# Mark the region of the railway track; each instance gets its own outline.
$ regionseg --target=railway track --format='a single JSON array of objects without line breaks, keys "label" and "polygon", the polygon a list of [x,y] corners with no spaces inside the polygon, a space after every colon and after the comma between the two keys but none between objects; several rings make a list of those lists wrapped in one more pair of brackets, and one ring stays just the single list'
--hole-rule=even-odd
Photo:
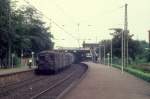
[{"label": "railway track", "polygon": [[82,68],[78,68],[78,69],[67,76],[56,83],[48,88],[39,93],[38,93],[34,96],[29,99],[56,99],[59,95],[59,94],[65,90],[68,86],[69,85],[74,81],[78,79],[82,76],[83,72],[84,74],[86,70]]},{"label": "railway track", "polygon": [[7,85],[0,88],[1,89],[0,93],[0,97],[3,96],[7,95],[13,91],[19,89],[17,88],[21,88],[35,82],[37,82],[41,80],[42,80],[46,79],[42,77],[38,77],[38,78],[34,76],[34,77],[28,79],[18,82]]},{"label": "railway track", "polygon": [[2,89],[4,90],[0,93],[0,99],[40,99],[44,97],[50,97],[48,96],[55,97],[65,88],[72,82],[80,76],[81,76],[85,69],[84,70],[83,66],[78,65],[75,65],[70,68],[69,68],[63,72],[57,75],[49,76],[36,76],[34,79],[25,81],[25,82],[18,83],[8,87],[8,86]]},{"label": "railway track", "polygon": [[0,86],[0,89],[7,87],[12,86],[16,84],[17,84],[28,81],[28,80],[32,80],[35,76],[31,75],[31,77],[23,79],[20,81],[19,81],[8,83],[2,86]]},{"label": "railway track", "polygon": [[[4,74],[1,74],[0,77],[0,89],[4,87],[10,86],[18,83],[23,82],[30,79],[33,79],[35,76],[33,72],[33,70],[27,70],[25,71],[21,71],[11,72],[7,74],[8,73]],[[29,75],[31,76],[28,76]]]},{"label": "railway track", "polygon": [[62,79],[48,88],[37,94],[30,98],[31,99],[36,99],[42,96],[47,92],[50,90],[51,90],[57,87],[61,84],[65,82],[66,80],[70,80],[68,79],[73,75],[75,71],[69,75],[63,79]]}]

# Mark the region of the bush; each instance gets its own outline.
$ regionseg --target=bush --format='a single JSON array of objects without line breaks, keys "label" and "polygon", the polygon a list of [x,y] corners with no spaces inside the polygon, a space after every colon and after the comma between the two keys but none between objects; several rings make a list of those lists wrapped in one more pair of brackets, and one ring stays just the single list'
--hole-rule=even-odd
[{"label": "bush", "polygon": [[146,73],[137,69],[131,68],[132,67],[128,67],[124,69],[131,74],[135,75],[135,76],[144,80],[150,82],[150,73]]},{"label": "bush", "polygon": [[21,65],[20,61],[21,63],[20,57],[16,56],[15,56],[13,61],[14,63],[14,67],[20,67],[20,63]]},{"label": "bush", "polygon": [[[124,70],[129,73],[134,75],[135,76],[144,80],[150,82],[150,73],[144,72],[142,70],[130,67],[125,67]],[[121,69],[121,66],[119,65],[115,65],[117,64],[113,65],[113,67],[115,67],[119,69]]]},{"label": "bush", "polygon": [[115,57],[113,57],[113,62],[112,60],[113,64],[120,64],[121,66],[121,58]]}]

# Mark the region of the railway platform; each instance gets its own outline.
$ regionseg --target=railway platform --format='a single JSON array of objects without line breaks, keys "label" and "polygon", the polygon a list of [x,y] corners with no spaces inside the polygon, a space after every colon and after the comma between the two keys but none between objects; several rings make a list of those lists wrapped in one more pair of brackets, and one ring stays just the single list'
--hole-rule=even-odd
[{"label": "railway platform", "polygon": [[0,69],[0,76],[4,75],[11,74],[15,73],[20,72],[31,70],[36,68],[36,66],[32,66],[30,69],[28,66],[21,66],[23,67],[16,68],[4,69]]},{"label": "railway platform", "polygon": [[88,70],[87,74],[84,79],[80,81],[78,85],[73,88],[70,92],[63,97],[63,99],[150,99],[150,84],[136,77],[125,72],[123,73],[121,73],[121,71],[115,68],[93,63],[87,62],[86,63],[89,67],[89,72]]}]

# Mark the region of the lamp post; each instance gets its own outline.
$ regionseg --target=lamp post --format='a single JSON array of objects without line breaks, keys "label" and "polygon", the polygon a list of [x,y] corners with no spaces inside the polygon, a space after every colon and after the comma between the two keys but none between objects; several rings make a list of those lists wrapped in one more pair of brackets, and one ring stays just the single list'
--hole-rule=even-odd
[{"label": "lamp post", "polygon": [[112,58],[113,52],[112,54],[113,49],[112,45],[113,41],[112,43],[113,40],[111,38],[111,68],[112,66]]},{"label": "lamp post", "polygon": [[100,57],[99,55],[101,61],[101,47],[103,47],[104,49],[103,54],[104,52],[104,63],[105,65],[105,45],[99,45],[99,50],[100,48],[99,53]]},{"label": "lamp post", "polygon": [[[113,45],[112,47],[113,41],[113,37],[111,40],[111,67],[112,65],[112,60],[113,52],[112,54],[113,49]],[[113,33],[110,33],[110,35],[113,35]]]},{"label": "lamp post", "polygon": [[109,62],[110,58],[110,53],[107,53],[108,62],[108,66],[110,66],[110,60]]},{"label": "lamp post", "polygon": [[12,53],[12,69],[14,64],[14,59],[15,55],[16,54]]},{"label": "lamp post", "polygon": [[101,49],[99,45],[99,63],[101,63]]},{"label": "lamp post", "polygon": [[21,50],[21,66],[23,66],[23,50]]},{"label": "lamp post", "polygon": [[121,70],[123,74],[125,62],[125,43],[124,32],[122,28],[111,28],[108,30],[115,30],[116,32],[120,32],[121,34],[121,58],[122,56],[121,61],[122,61],[121,64],[122,62]]},{"label": "lamp post", "polygon": [[34,52],[31,52],[32,56],[32,66],[34,66]]},{"label": "lamp post", "polygon": [[148,36],[149,44],[149,50],[150,48],[150,29],[148,32]]},{"label": "lamp post", "polygon": [[121,34],[122,41],[121,44],[122,42],[121,46],[122,44],[121,48],[122,46],[121,50],[122,49],[121,53],[122,59],[122,65],[121,70],[123,74],[124,64],[124,57],[125,59],[124,54],[124,33],[122,29]]},{"label": "lamp post", "polygon": [[105,63],[105,45],[104,47],[104,65]]}]

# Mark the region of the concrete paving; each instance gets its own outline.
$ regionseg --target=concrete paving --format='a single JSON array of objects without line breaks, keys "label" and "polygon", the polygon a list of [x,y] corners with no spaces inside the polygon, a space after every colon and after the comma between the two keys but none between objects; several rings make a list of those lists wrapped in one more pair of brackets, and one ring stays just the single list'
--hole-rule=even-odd
[{"label": "concrete paving", "polygon": [[124,72],[125,73],[121,73],[121,71],[115,68],[102,65],[93,63],[86,62],[88,63],[85,63],[89,65],[89,70],[85,78],[74,88],[66,95],[62,98],[65,99],[150,99],[150,83],[148,83],[129,74]]}]

